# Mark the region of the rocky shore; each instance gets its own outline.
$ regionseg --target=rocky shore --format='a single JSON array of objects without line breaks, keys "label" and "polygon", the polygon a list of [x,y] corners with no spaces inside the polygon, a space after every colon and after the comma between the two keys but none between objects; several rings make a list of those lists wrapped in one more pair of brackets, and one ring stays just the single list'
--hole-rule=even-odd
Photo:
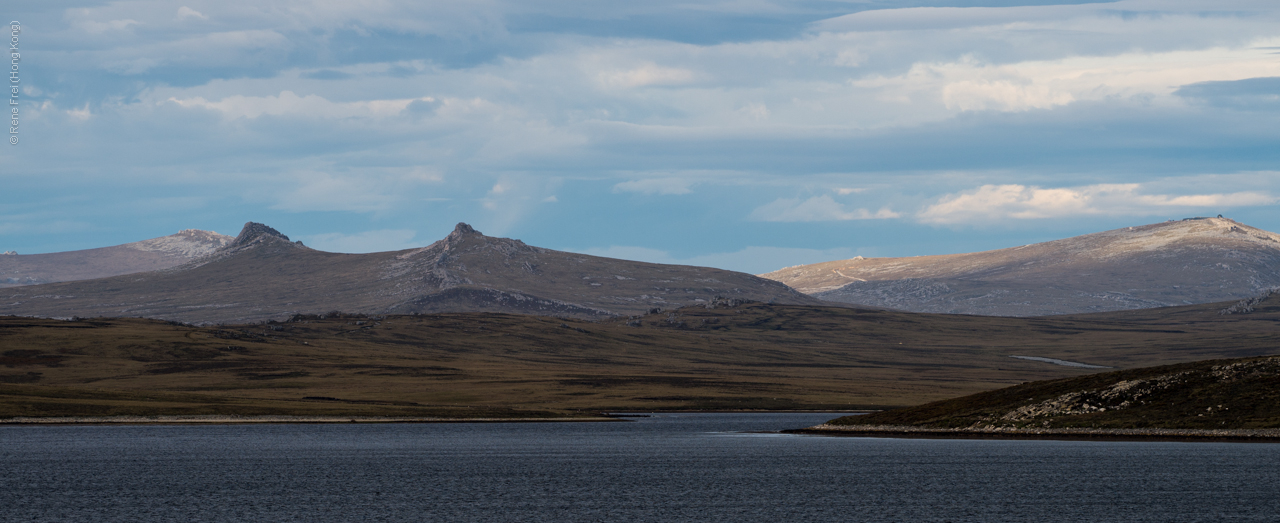
[{"label": "rocky shore", "polygon": [[843,436],[874,437],[984,439],[1085,439],[1110,440],[1219,441],[1280,442],[1280,429],[1169,429],[1155,428],[1133,429],[1073,428],[1028,428],[994,427],[934,428],[899,425],[839,425],[824,424],[806,428],[785,431],[789,433]]},{"label": "rocky shore", "polygon": [[609,417],[508,418],[449,418],[427,417],[374,417],[364,416],[346,417],[324,416],[288,416],[276,415],[254,416],[212,415],[194,415],[192,416],[121,416],[81,417],[19,417],[0,419],[0,425],[52,425],[75,424],[223,424],[318,423],[463,423],[486,422],[568,422],[591,421],[618,421]]}]

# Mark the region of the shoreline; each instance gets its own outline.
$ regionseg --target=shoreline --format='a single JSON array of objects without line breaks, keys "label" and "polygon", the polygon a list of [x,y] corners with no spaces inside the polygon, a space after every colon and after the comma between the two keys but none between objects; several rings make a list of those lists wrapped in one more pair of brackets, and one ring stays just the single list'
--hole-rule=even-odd
[{"label": "shoreline", "polygon": [[783,433],[843,437],[862,437],[924,439],[997,439],[1020,440],[1079,440],[1102,441],[1177,441],[1200,442],[1248,442],[1271,443],[1280,442],[1280,429],[1162,429],[1158,428],[1136,429],[1067,428],[1051,429],[985,428],[955,428],[951,429],[888,425],[836,425],[823,424],[812,427],[786,430]]},{"label": "shoreline", "polygon": [[66,425],[179,425],[294,424],[409,423],[485,423],[576,422],[614,422],[626,420],[603,416],[579,417],[515,418],[463,418],[417,417],[347,416],[297,416],[275,415],[251,416],[225,415],[158,415],[154,416],[89,416],[67,417],[19,417],[0,419],[0,426]]},{"label": "shoreline", "polygon": [[0,418],[0,426],[61,425],[144,425],[167,424],[210,425],[221,424],[274,424],[385,423],[493,423],[516,422],[522,423],[545,422],[625,422],[631,419],[663,414],[698,413],[861,413],[874,411],[847,411],[843,410],[821,411],[788,410],[778,411],[736,410],[710,410],[668,411],[657,410],[653,411],[611,411],[593,416],[569,417],[486,417],[464,418],[396,416],[311,416],[289,415],[144,415],[96,416],[22,416],[10,418]]}]

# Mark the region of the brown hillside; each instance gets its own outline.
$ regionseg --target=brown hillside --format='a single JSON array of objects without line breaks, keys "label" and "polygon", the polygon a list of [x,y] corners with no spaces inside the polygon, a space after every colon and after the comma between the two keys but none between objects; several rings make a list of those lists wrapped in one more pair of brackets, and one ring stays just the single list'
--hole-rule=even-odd
[{"label": "brown hillside", "polygon": [[637,317],[591,322],[524,315],[473,313],[371,317],[304,317],[282,323],[201,328],[142,319],[56,320],[0,317],[0,416],[98,414],[301,414],[428,415],[452,409],[506,409],[564,411],[682,409],[851,409],[914,405],[1034,381],[1090,375],[1103,371],[1012,357],[1033,357],[1125,369],[1202,360],[1274,354],[1280,346],[1280,308],[1273,299],[1254,303],[1252,312],[1222,315],[1224,304],[1047,318],[1017,318],[919,314],[826,307],[719,302]]}]

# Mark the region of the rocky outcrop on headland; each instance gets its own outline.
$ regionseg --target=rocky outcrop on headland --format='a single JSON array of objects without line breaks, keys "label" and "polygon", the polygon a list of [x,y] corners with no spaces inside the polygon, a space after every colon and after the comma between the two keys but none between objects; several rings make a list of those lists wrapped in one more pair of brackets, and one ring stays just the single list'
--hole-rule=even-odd
[{"label": "rocky outcrop on headland", "polygon": [[814,430],[874,433],[1060,435],[1080,434],[1121,435],[1128,434],[1208,436],[1275,437],[1280,429],[1280,355],[1232,360],[1213,360],[1165,366],[1124,370],[1060,380],[1038,382],[902,409],[836,419]]},{"label": "rocky outcrop on headland", "polygon": [[823,424],[808,428],[786,431],[792,433],[826,435],[876,437],[1038,439],[1109,439],[1207,441],[1247,441],[1270,442],[1280,441],[1280,429],[1169,429],[1153,428],[1131,429],[1103,428],[1015,428],[1007,427],[985,428],[940,428],[894,425],[841,425]]}]

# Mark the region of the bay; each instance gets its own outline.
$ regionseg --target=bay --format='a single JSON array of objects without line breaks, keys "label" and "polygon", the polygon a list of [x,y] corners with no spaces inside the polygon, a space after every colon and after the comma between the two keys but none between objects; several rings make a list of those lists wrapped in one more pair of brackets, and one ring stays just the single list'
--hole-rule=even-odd
[{"label": "bay", "polygon": [[154,426],[0,426],[0,519],[17,522],[426,521],[810,521],[818,519],[875,522],[1133,521],[1148,522],[1280,521],[1280,445],[1264,443],[1109,442],[848,438],[786,435],[768,432],[813,425],[839,415],[828,414],[658,414],[617,423],[519,423]]}]

